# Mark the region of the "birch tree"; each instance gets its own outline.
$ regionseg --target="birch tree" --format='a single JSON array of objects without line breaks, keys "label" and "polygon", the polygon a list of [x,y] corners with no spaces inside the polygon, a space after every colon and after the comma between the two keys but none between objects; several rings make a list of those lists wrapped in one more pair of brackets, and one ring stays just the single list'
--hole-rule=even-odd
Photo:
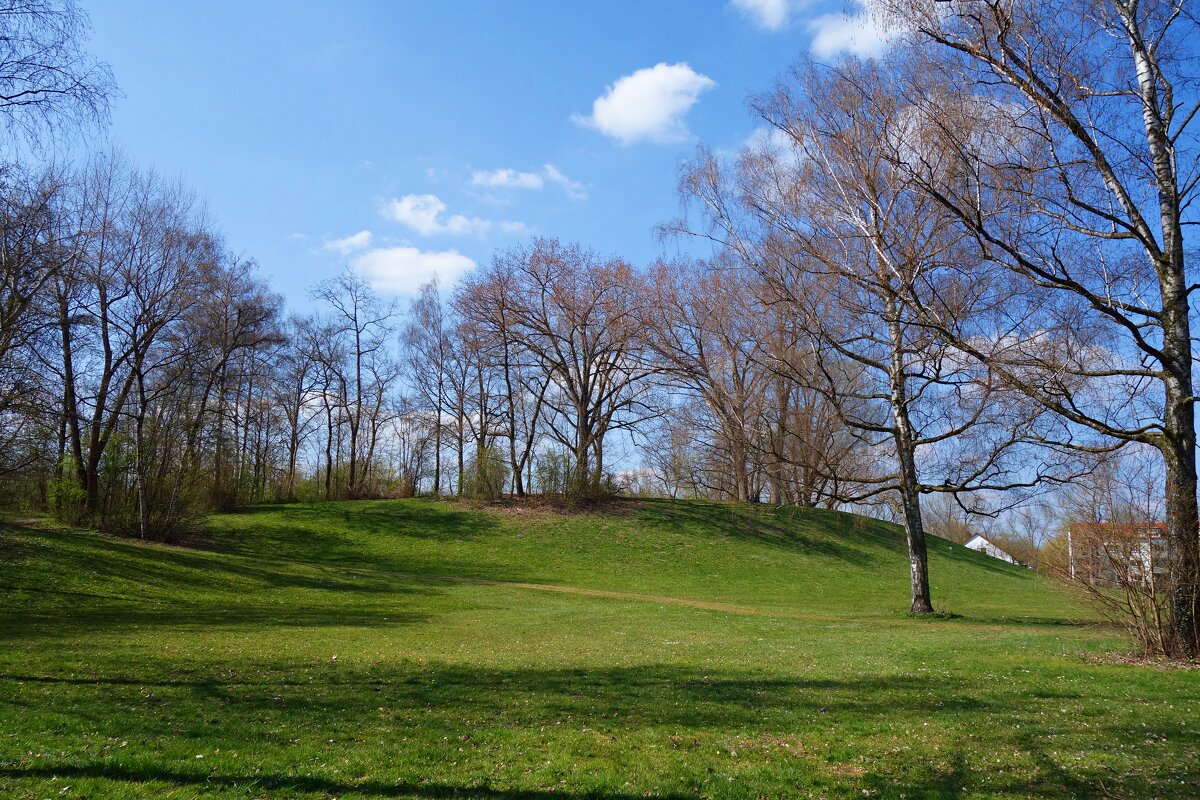
[{"label": "birch tree", "polygon": [[[976,242],[988,265],[1004,271],[1024,302],[998,305],[989,319],[950,321],[938,303],[925,310],[929,322],[1064,421],[1066,444],[1096,448],[1111,442],[1143,443],[1157,449],[1164,463],[1166,519],[1171,549],[1173,635],[1164,649],[1186,656],[1200,652],[1200,518],[1198,513],[1191,301],[1197,286],[1184,235],[1197,221],[1193,205],[1200,182],[1196,120],[1200,105],[1193,45],[1200,27],[1188,1],[1078,0],[1051,5],[1024,0],[989,0],[945,6],[924,0],[891,0],[885,5],[913,35],[922,60],[908,91],[921,109],[926,145],[912,172],[916,180]],[[1003,282],[976,270],[969,280]]]}]

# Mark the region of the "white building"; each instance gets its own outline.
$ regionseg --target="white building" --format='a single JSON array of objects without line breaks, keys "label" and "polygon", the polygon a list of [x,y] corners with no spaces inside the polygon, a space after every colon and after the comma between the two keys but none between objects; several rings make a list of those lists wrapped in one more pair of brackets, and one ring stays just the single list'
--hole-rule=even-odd
[{"label": "white building", "polygon": [[1019,563],[1014,558],[981,535],[975,535],[963,545],[968,548],[1015,565]]},{"label": "white building", "polygon": [[1128,523],[1069,522],[1066,528],[1069,572],[1070,579],[1106,586],[1125,586],[1136,585],[1154,587],[1169,578],[1169,547],[1165,523],[1144,521]]}]

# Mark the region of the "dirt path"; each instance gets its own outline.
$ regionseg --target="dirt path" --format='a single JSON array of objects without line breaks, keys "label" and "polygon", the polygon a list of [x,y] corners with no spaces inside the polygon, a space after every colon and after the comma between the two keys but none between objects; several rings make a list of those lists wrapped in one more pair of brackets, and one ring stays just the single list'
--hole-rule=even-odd
[{"label": "dirt path", "polygon": [[[463,585],[490,586],[530,591],[539,591],[577,596],[692,608],[736,615],[835,623],[844,623],[858,620],[887,621],[898,624],[907,621],[904,617],[883,615],[857,617],[844,615],[807,613],[761,609],[733,604],[642,593],[597,589],[550,584],[422,573],[400,572],[344,567],[334,567],[340,571],[362,574],[373,574],[411,580]],[[1038,622],[981,621],[956,617],[942,620],[967,629],[1021,631]],[[1068,627],[1088,627],[1081,623],[1064,623]]]},{"label": "dirt path", "polygon": [[723,603],[649,594],[634,593],[548,584],[450,576],[442,576],[406,573],[387,573],[402,577],[425,580],[444,581],[450,583],[479,585],[548,592],[617,600],[680,606],[748,616],[761,616],[817,620],[841,620],[846,618],[793,612],[771,611]]}]

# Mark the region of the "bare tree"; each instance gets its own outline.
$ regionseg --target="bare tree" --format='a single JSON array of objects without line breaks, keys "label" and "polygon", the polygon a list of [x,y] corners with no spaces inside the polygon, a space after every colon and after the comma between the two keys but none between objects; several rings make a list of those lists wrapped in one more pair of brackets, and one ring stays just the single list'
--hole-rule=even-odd
[{"label": "bare tree", "polygon": [[533,353],[521,345],[517,328],[518,264],[510,263],[524,256],[519,248],[498,254],[490,266],[476,271],[467,277],[456,291],[454,303],[461,318],[470,324],[477,338],[492,343],[488,349],[501,398],[496,413],[501,422],[501,435],[508,441],[508,460],[514,495],[524,497],[527,489],[524,473],[531,463],[538,438],[546,394],[551,384],[551,373],[540,368]]},{"label": "bare tree", "polygon": [[74,250],[70,235],[62,230],[56,205],[61,203],[65,191],[61,179],[52,173],[37,175],[11,169],[0,171],[0,421],[0,474],[22,470],[27,467],[38,448],[21,445],[30,443],[31,425],[38,415],[33,405],[41,401],[45,382],[29,350],[39,348],[50,324],[45,308],[47,288],[61,271],[63,260],[71,260]]},{"label": "bare tree", "polygon": [[712,433],[729,458],[724,481],[733,500],[746,501],[754,498],[752,460],[756,445],[756,426],[760,418],[759,410],[769,376],[756,352],[761,347],[762,309],[757,306],[754,290],[739,271],[679,260],[675,263],[659,262],[645,281],[645,298],[637,304],[642,313],[640,329],[650,348],[663,363],[663,372],[678,387],[697,394],[707,406],[716,425]]},{"label": "bare tree", "polygon": [[283,408],[287,425],[286,460],[286,471],[281,494],[282,499],[290,501],[295,500],[299,461],[301,449],[312,432],[316,415],[309,412],[313,395],[315,391],[314,374],[316,365],[313,355],[306,346],[312,337],[307,333],[313,322],[307,318],[292,318],[288,323],[289,334],[285,345],[280,354],[280,364],[275,373],[275,393],[276,403]]},{"label": "bare tree", "polygon": [[401,335],[410,377],[415,387],[422,411],[429,415],[433,432],[433,494],[440,495],[442,490],[443,415],[446,411],[450,347],[438,285],[436,278],[422,286],[409,311],[409,320]]},{"label": "bare tree", "polygon": [[72,457],[84,495],[83,510],[88,517],[100,512],[100,464],[122,417],[125,404],[144,372],[148,354],[165,327],[180,316],[194,296],[184,291],[197,265],[209,257],[209,240],[197,229],[190,198],[179,187],[162,183],[155,175],[130,169],[120,158],[95,161],[80,184],[82,195],[77,205],[75,223],[89,235],[73,269],[57,276],[55,286],[64,395],[63,405]]},{"label": "bare tree", "polygon": [[551,239],[537,239],[520,251],[510,251],[505,262],[515,277],[514,319],[522,347],[534,355],[551,380],[554,389],[545,400],[552,413],[546,420],[553,437],[571,450],[573,457],[573,490],[586,495],[599,493],[604,473],[604,441],[609,433],[634,426],[648,411],[641,399],[648,386],[644,380],[653,370],[644,357],[638,333],[637,302],[631,266],[617,259],[603,261],[593,252]]},{"label": "bare tree", "polygon": [[[362,479],[370,464],[364,460],[364,419],[371,419],[371,378],[372,364],[379,366],[383,356],[383,350],[392,337],[391,321],[396,313],[395,304],[382,302],[361,275],[347,268],[340,275],[317,284],[312,291],[313,298],[322,300],[332,311],[332,332],[340,338],[344,337],[348,373],[342,377],[342,403],[346,409],[349,438],[347,493],[352,500],[363,495]],[[375,369],[375,381],[390,373],[390,368]]]},{"label": "bare tree", "polygon": [[[887,4],[912,29],[925,57],[909,90],[920,110],[925,145],[912,174],[978,244],[987,266],[1002,270],[1019,289],[980,320],[949,322],[938,305],[925,310],[930,323],[1066,422],[1065,443],[1100,448],[1113,441],[1142,443],[1158,449],[1165,466],[1166,521],[1171,545],[1173,634],[1166,651],[1187,655],[1200,653],[1200,548],[1190,299],[1197,286],[1186,264],[1185,229],[1196,222],[1192,208],[1200,178],[1197,139],[1192,132],[1200,105],[1192,44],[1200,31],[1187,2],[1077,1],[1051,6],[1026,0],[988,0],[945,7],[923,0],[894,0]],[[975,269],[969,279],[977,285],[1002,286],[1003,277]],[[966,87],[966,93],[949,93],[950,86]]]},{"label": "bare tree", "polygon": [[109,67],[93,58],[83,47],[91,25],[74,0],[5,0],[0,6],[0,118],[9,134],[23,134],[36,148],[40,133],[59,134],[74,126],[103,121],[107,117],[110,98],[117,92]]},{"label": "bare tree", "polygon": [[[756,317],[762,329],[763,346],[755,355],[764,360],[763,366],[769,374],[766,396],[759,408],[757,448],[773,503],[814,507],[821,504],[831,507],[844,502],[863,501],[866,488],[879,482],[879,456],[857,431],[847,426],[844,418],[853,407],[860,415],[869,402],[856,398],[851,388],[860,385],[859,372],[829,348],[822,348],[803,322],[805,317],[767,280],[760,289],[764,296]],[[847,390],[833,395],[826,391],[830,374],[839,376],[838,384]]]},{"label": "bare tree", "polygon": [[942,206],[917,190],[897,162],[912,145],[906,124],[910,114],[877,66],[851,62],[836,70],[802,65],[774,92],[756,100],[757,111],[782,137],[784,145],[748,148],[739,159],[733,188],[717,158],[703,151],[684,176],[684,191],[705,210],[711,236],[760,273],[776,303],[788,310],[797,342],[812,347],[808,385],[818,388],[861,442],[894,460],[895,472],[856,476],[866,487],[851,499],[864,500],[895,492],[900,500],[909,553],[914,614],[931,612],[921,494],[1029,486],[1045,477],[1041,470],[1023,475],[1014,454],[1030,428],[1021,403],[996,401],[1004,389],[987,370],[957,354],[952,342],[922,323],[918,297],[934,287],[939,297],[957,299],[956,314],[970,315],[973,297],[966,284],[943,274],[942,264],[976,256],[967,236],[952,225]]}]

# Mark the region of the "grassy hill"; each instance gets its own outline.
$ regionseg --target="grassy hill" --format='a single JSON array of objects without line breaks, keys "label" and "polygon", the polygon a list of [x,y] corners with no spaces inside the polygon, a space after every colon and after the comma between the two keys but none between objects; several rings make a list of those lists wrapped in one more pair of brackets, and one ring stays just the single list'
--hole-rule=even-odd
[{"label": "grassy hill", "polygon": [[517,508],[480,510],[427,500],[262,507],[213,518],[205,541],[193,548],[146,545],[79,532],[8,525],[0,535],[0,797],[598,798],[918,797],[1184,797],[1200,793],[1200,672],[1098,663],[1092,656],[1123,645],[1051,582],[938,539],[931,546],[934,603],[953,618],[915,619],[907,617],[907,566],[896,527],[840,513],[692,502],[630,501],[599,513],[567,515]]}]

